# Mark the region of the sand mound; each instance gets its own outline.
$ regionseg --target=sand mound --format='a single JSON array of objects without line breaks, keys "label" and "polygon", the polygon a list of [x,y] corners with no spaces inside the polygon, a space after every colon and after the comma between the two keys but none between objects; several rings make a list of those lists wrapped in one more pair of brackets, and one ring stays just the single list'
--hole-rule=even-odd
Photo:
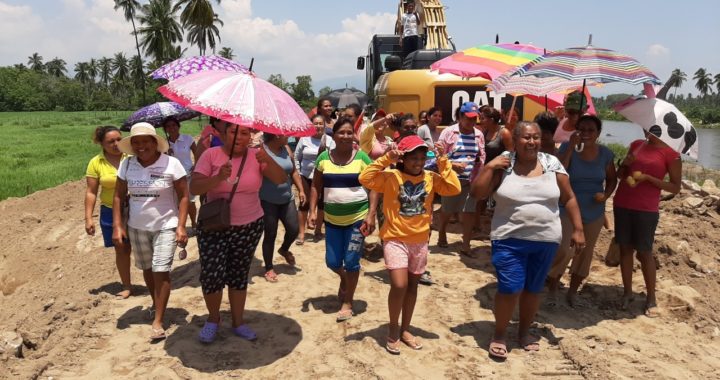
[{"label": "sand mound", "polygon": [[425,349],[415,352],[404,347],[400,356],[389,356],[382,347],[386,333],[388,277],[380,260],[364,261],[355,307],[358,316],[343,325],[335,322],[337,280],[324,266],[324,245],[309,242],[293,249],[303,271],[294,271],[277,258],[278,284],[264,282],[260,260],[254,260],[246,317],[261,338],[253,344],[233,337],[227,326],[229,315],[216,343],[205,347],[195,340],[206,314],[198,281],[199,266],[195,241],[191,240],[188,259],[176,262],[172,273],[173,289],[168,310],[169,338],[160,344],[150,345],[147,306],[151,303],[138,270],[133,270],[136,296],[124,301],[112,297],[120,289],[114,267],[114,251],[102,248],[101,237],[87,237],[83,229],[82,182],[73,182],[23,198],[0,201],[2,249],[0,253],[0,332],[18,332],[23,340],[23,359],[0,353],[0,378],[138,378],[171,379],[238,377],[257,378],[389,378],[396,377],[465,379],[470,378],[616,378],[691,379],[720,378],[719,336],[720,278],[718,274],[718,221],[711,216],[688,213],[682,196],[665,203],[657,245],[659,268],[658,289],[663,315],[653,320],[642,315],[643,284],[639,269],[635,274],[636,299],[628,311],[619,311],[617,301],[622,291],[619,269],[604,267],[601,259],[612,233],[603,231],[592,273],[579,298],[581,305],[574,309],[563,305],[541,308],[534,332],[542,337],[542,350],[534,354],[526,353],[513,342],[507,363],[490,361],[486,350],[492,331],[492,296],[496,288],[487,242],[475,241],[481,256],[473,259],[457,256],[459,236],[452,234],[450,249],[431,248],[430,268],[437,284],[421,288],[414,320],[414,333],[424,339]]}]

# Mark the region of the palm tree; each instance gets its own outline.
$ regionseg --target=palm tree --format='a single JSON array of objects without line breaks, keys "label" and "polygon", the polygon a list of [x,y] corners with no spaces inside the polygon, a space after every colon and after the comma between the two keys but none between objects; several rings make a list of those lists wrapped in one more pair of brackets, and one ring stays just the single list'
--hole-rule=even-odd
[{"label": "palm tree", "polygon": [[146,78],[144,72],[144,64],[140,56],[134,55],[130,61],[130,76],[132,79],[132,81],[136,87],[144,87],[144,83],[146,82]]},{"label": "palm tree", "polygon": [[43,72],[44,70],[43,57],[41,56],[36,52],[32,54],[32,55],[28,57],[28,62],[27,62],[31,69],[37,72]]},{"label": "palm tree", "polygon": [[[124,16],[127,21],[131,21],[133,28],[133,35],[135,39],[136,47],[138,56],[141,56],[140,49],[140,45],[138,39],[137,32],[134,20],[137,9],[141,7],[137,0],[115,0],[115,4],[114,9],[117,10],[122,7]],[[145,103],[146,93],[144,82],[142,83],[143,103]]]},{"label": "palm tree", "polygon": [[98,64],[98,68],[100,80],[100,82],[106,86],[108,86],[112,77],[112,59],[104,57],[99,60]]},{"label": "palm tree", "polygon": [[233,51],[232,48],[226,47],[222,47],[219,52],[218,54],[222,57],[230,60],[234,59],[235,56]]},{"label": "palm tree", "polygon": [[96,59],[92,57],[88,63],[88,74],[92,82],[95,83],[96,78],[98,75],[98,63]]},{"label": "palm tree", "polygon": [[[173,9],[174,12],[182,8],[180,19],[183,27],[187,27],[190,25],[201,25],[207,27],[213,25],[216,16],[211,3],[209,0],[178,0]],[[219,5],[222,0],[216,0]]]},{"label": "palm tree", "polygon": [[213,23],[208,26],[201,24],[195,24],[193,23],[189,24],[187,40],[193,45],[197,45],[201,55],[205,55],[208,45],[214,53],[216,44],[215,39],[216,36],[219,43],[220,40],[219,30],[215,23],[219,23],[221,27],[225,24],[218,17],[216,13],[213,18]]},{"label": "palm tree", "polygon": [[716,74],[714,77],[714,81],[718,94],[720,94],[720,74]]},{"label": "palm tree", "polygon": [[14,64],[13,67],[18,70],[21,71],[27,70],[27,66],[23,65],[25,64],[19,63],[21,64]]},{"label": "palm tree", "polygon": [[704,68],[699,68],[695,73],[693,79],[697,80],[695,86],[704,97],[708,92],[711,91],[712,78],[711,74],[707,72]]},{"label": "palm tree", "polygon": [[83,84],[87,83],[89,79],[88,68],[88,63],[84,62],[79,62],[75,64],[74,69],[75,74],[74,78],[78,80]]},{"label": "palm tree", "polygon": [[675,89],[674,94],[676,96],[677,89],[681,87],[686,80],[687,79],[687,75],[682,71],[680,69],[676,68],[672,73],[673,83],[672,87]]},{"label": "palm tree", "polygon": [[170,57],[174,50],[174,44],[183,41],[183,32],[181,27],[176,18],[176,10],[172,5],[170,0],[150,0],[149,3],[141,7],[141,13],[138,18],[142,26],[140,28],[138,32],[142,37],[140,44],[143,48],[146,54],[153,56],[155,60],[161,63],[168,62]]},{"label": "palm tree", "polygon": [[56,57],[48,62],[45,66],[47,73],[53,76],[58,77],[63,77],[67,71],[66,64],[67,63],[63,60]]},{"label": "palm tree", "polygon": [[121,52],[115,54],[114,58],[112,60],[112,70],[114,71],[113,80],[114,83],[119,82],[123,83],[127,82],[130,77],[129,70],[129,62],[123,53]]}]

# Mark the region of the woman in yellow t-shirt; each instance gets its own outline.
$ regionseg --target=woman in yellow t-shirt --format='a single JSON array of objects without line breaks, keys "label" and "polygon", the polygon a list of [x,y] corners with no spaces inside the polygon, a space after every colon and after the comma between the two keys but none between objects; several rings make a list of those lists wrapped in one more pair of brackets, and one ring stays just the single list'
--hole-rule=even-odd
[{"label": "woman in yellow t-shirt", "polygon": [[105,247],[114,247],[116,255],[116,265],[119,272],[123,290],[115,295],[126,300],[131,294],[130,265],[130,256],[131,248],[129,242],[125,242],[121,245],[113,244],[112,237],[113,230],[112,225],[113,218],[112,213],[112,206],[118,167],[124,156],[120,151],[117,144],[122,138],[120,131],[115,126],[103,126],[96,128],[93,137],[93,141],[102,146],[102,152],[90,160],[86,173],[85,212],[85,229],[88,234],[94,236],[96,231],[94,221],[92,216],[99,190],[101,203],[100,212],[100,225]]}]

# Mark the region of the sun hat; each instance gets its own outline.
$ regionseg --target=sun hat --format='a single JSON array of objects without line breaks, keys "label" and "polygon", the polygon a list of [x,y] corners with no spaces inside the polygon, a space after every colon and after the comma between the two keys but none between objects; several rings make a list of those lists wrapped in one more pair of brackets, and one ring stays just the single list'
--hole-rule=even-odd
[{"label": "sun hat", "polygon": [[473,102],[464,102],[460,108],[460,112],[466,116],[467,117],[474,118],[478,116],[478,110],[479,108],[477,104]]},{"label": "sun hat", "polygon": [[408,153],[418,148],[423,147],[427,148],[427,146],[422,138],[416,135],[410,135],[405,137],[399,142],[398,146],[398,150],[404,153]]},{"label": "sun hat", "polygon": [[564,104],[564,109],[576,110],[580,110],[580,105],[582,101],[584,111],[588,108],[587,100],[584,94],[578,91],[575,91],[568,94],[565,99]]},{"label": "sun hat", "polygon": [[131,128],[130,135],[122,139],[118,144],[118,149],[125,154],[134,155],[134,153],[131,144],[132,137],[139,136],[151,136],[156,140],[158,152],[164,153],[168,151],[169,145],[167,141],[162,137],[157,135],[154,125],[144,122],[134,124]]}]

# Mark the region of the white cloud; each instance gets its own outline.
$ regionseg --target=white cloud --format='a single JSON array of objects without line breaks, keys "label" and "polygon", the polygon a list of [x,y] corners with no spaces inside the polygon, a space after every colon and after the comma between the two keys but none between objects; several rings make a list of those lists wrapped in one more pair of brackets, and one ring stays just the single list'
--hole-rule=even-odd
[{"label": "white cloud", "polygon": [[670,49],[660,44],[654,44],[649,46],[646,52],[647,55],[655,57],[659,57],[666,56],[670,54]]},{"label": "white cloud", "polygon": [[16,49],[20,46],[24,46],[31,45],[35,39],[31,37],[41,32],[42,20],[33,11],[31,7],[27,6],[14,6],[0,1],[0,57],[5,57],[17,55]]},{"label": "white cloud", "polygon": [[[288,80],[293,81],[296,75],[310,74],[314,81],[362,73],[355,70],[356,57],[365,55],[372,35],[380,33],[392,33],[396,16],[390,13],[362,14],[339,21],[340,31],[336,33],[311,33],[303,31],[295,21],[291,20],[276,21],[252,16],[250,0],[225,0],[220,5],[225,14],[220,16],[226,22],[221,31],[222,45],[232,47],[240,62],[249,62],[251,57],[255,58],[254,70],[264,77],[274,73],[281,73]],[[328,29],[334,26],[328,23]]]}]

